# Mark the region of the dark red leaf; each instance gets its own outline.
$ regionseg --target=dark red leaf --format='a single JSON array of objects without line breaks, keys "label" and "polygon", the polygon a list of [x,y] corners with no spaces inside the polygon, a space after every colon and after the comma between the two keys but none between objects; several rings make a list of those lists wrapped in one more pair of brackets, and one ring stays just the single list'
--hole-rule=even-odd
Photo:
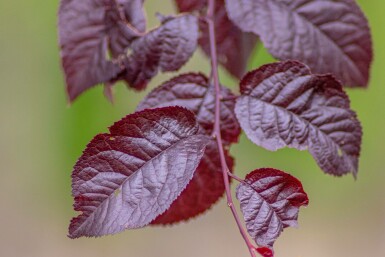
[{"label": "dark red leaf", "polygon": [[175,0],[175,2],[179,11],[182,12],[189,12],[198,11],[202,11],[206,8],[207,2],[207,0]]},{"label": "dark red leaf", "polygon": [[[240,202],[241,210],[244,216],[248,232],[258,245],[271,248],[285,227],[296,227],[297,223],[299,208],[301,206],[307,206],[308,202],[307,194],[304,191],[301,182],[293,176],[282,171],[270,168],[264,168],[255,170],[247,175],[244,183],[240,183],[236,189],[236,197]],[[259,248],[261,254],[264,253],[267,257],[270,252],[265,248]]]},{"label": "dark red leaf", "polygon": [[126,229],[143,227],[169,208],[171,204],[186,187],[198,165],[209,140],[207,136],[198,134],[198,127],[193,113],[181,107],[168,107],[159,109],[147,110],[129,115],[116,123],[110,128],[110,134],[99,134],[89,143],[83,154],[75,165],[72,176],[72,191],[75,201],[74,206],[75,210],[83,212],[77,217],[72,219],[69,229],[69,237],[74,238],[85,236],[99,236],[117,233]]},{"label": "dark red leaf", "polygon": [[302,150],[309,150],[321,168],[327,173],[339,176],[351,172],[355,175],[357,174],[362,134],[361,126],[355,114],[350,108],[349,100],[340,83],[330,75],[313,75],[307,67],[300,63],[292,61],[269,64],[247,74],[242,80],[240,86],[242,95],[238,98],[235,110],[238,119],[247,136],[256,144],[272,151],[285,147],[285,146]]},{"label": "dark red leaf", "polygon": [[123,77],[130,87],[140,90],[145,88],[149,80],[158,73],[158,69],[164,72],[169,71],[175,71],[179,69],[185,64],[195,51],[197,45],[198,35],[198,21],[195,16],[186,14],[174,17],[167,17],[159,28],[155,29],[144,36],[134,41],[131,46],[132,53],[125,61],[126,70]]},{"label": "dark red leaf", "polygon": [[367,20],[359,7],[354,0],[276,0],[226,0],[229,16],[243,31],[252,32],[258,35],[272,55],[281,60],[296,59],[305,63],[316,73],[333,73],[348,86],[367,86],[369,77],[369,71],[372,58],[372,42]]},{"label": "dark red leaf", "polygon": [[[131,17],[122,17],[120,8],[114,0],[86,0],[82,1],[68,0],[62,0],[59,9],[59,37],[61,52],[62,63],[66,77],[67,91],[70,102],[72,101],[81,93],[91,87],[99,83],[107,82],[116,77],[122,70],[120,63],[117,59],[108,59],[109,50],[114,58],[118,55],[129,45],[129,43],[137,37],[137,33],[134,27],[128,24],[126,20],[131,20]],[[136,21],[139,16],[144,17],[141,9],[136,11]],[[121,1],[130,4],[136,1]],[[129,8],[135,5],[128,4]],[[134,23],[139,26],[139,21]],[[135,6],[140,6],[138,2]]]},{"label": "dark red leaf", "polygon": [[[257,37],[251,33],[244,33],[235,25],[229,19],[227,15],[224,0],[216,0],[215,3],[214,21],[216,33],[216,38],[217,50],[219,61],[233,76],[240,78],[244,75],[247,67],[247,62],[257,42]],[[202,15],[206,6],[207,2],[206,0],[195,0],[191,1],[187,0],[176,0],[179,11],[184,12],[200,11]],[[210,56],[210,43],[207,22],[203,21],[200,24],[201,36],[199,40],[199,43],[207,56]]]},{"label": "dark red leaf", "polygon": [[[221,166],[216,140],[210,140],[210,142],[207,146],[205,152],[197,169],[192,179],[180,196],[174,201],[168,210],[156,218],[151,224],[171,224],[192,218],[206,211],[222,197],[225,191]],[[225,151],[228,166],[231,171],[233,167],[233,158],[229,155],[228,151]]]},{"label": "dark red leaf", "polygon": [[[185,107],[194,112],[197,118],[199,124],[207,135],[211,135],[214,126],[215,100],[215,93],[213,85],[210,85],[206,75],[195,73],[187,73],[171,79],[155,89],[146,96],[138,106],[136,110],[142,110],[148,108],[153,108],[176,105]],[[235,100],[224,101],[221,105],[221,133],[223,140],[227,143],[236,143],[240,134],[240,128],[234,112]],[[233,98],[234,96],[228,88],[221,86],[221,93],[224,98]]]}]

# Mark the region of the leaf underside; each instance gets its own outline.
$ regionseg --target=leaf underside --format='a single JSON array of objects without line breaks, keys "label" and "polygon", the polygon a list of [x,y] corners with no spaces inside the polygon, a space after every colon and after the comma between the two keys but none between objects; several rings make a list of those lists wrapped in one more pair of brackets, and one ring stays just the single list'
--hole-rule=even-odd
[{"label": "leaf underside", "polygon": [[243,214],[248,232],[258,245],[263,247],[259,248],[259,252],[265,256],[269,256],[273,252],[265,248],[272,248],[275,241],[286,227],[296,227],[297,223],[299,208],[301,206],[307,206],[308,202],[308,198],[303,189],[300,181],[287,173],[271,168],[264,168],[255,170],[247,175],[244,183],[239,184],[236,190],[236,196],[240,203],[241,210]]},{"label": "leaf underside", "polygon": [[[204,212],[217,202],[225,191],[217,144],[215,140],[211,139],[208,145],[192,180],[187,187],[167,211],[152,222],[152,224],[172,224],[183,220],[187,220]],[[200,128],[199,133],[209,136],[211,136],[213,130],[215,99],[213,86],[209,84],[207,77],[202,74],[196,73],[187,73],[171,79],[155,89],[147,95],[137,107],[137,111],[149,108],[155,108],[178,105],[189,109],[195,114]],[[235,100],[224,102],[221,106],[221,130],[225,145],[237,142],[240,132],[240,128],[234,113]],[[233,159],[225,149],[225,154],[228,166],[231,171],[233,167]],[[233,97],[231,91],[224,87],[221,87],[223,97]]]},{"label": "leaf underside", "polygon": [[180,107],[168,107],[138,112],[127,116],[110,127],[110,134],[98,134],[87,146],[74,168],[72,176],[72,191],[75,202],[74,209],[83,212],[77,217],[72,219],[69,229],[69,237],[74,238],[85,236],[99,236],[117,233],[127,229],[138,228],[146,225],[169,208],[171,204],[180,194],[191,180],[203,154],[209,138],[203,135],[198,134],[198,126],[192,112]]},{"label": "leaf underside", "polygon": [[358,161],[362,136],[362,131],[360,123],[357,119],[356,114],[350,108],[349,100],[340,83],[330,75],[315,75],[303,64],[292,61],[269,64],[247,74],[240,83],[241,95],[237,100],[235,111],[241,126],[251,141],[260,146],[272,151],[286,147],[295,148],[299,150],[309,150],[322,170],[327,173],[338,176],[351,172],[356,176],[358,168]]},{"label": "leaf underside", "polygon": [[[224,66],[227,71],[235,77],[240,78],[245,74],[247,66],[248,60],[257,42],[257,38],[254,34],[242,32],[227,16],[224,0],[215,0],[214,23],[216,34],[216,44],[219,63]],[[204,16],[207,0],[175,0],[176,4],[180,12],[190,12],[197,11]],[[199,25],[201,31],[201,35],[199,39],[199,44],[207,56],[211,56],[210,49],[210,43],[208,27],[206,21],[201,21]]]},{"label": "leaf underside", "polygon": [[354,0],[226,0],[227,10],[232,21],[240,27],[243,31],[252,32],[260,36],[261,40],[273,56],[282,60],[296,59],[308,65],[315,73],[332,73],[347,86],[365,87],[368,83],[370,66],[372,59],[372,42],[367,20],[360,8]]}]

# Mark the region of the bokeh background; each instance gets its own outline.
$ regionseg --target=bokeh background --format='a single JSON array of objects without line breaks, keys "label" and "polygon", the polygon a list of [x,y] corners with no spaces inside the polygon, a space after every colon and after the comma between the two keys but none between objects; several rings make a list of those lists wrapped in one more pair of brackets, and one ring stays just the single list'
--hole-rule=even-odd
[{"label": "bokeh background", "polygon": [[[57,44],[56,16],[58,1],[35,0],[23,1],[0,0],[0,213],[0,257],[147,257],[151,256],[166,257],[210,257],[214,256],[229,257],[249,256],[232,217],[223,200],[199,219],[168,228],[151,227],[96,239],[82,239],[72,240],[66,237],[69,220],[74,214],[70,189],[70,176],[73,165],[87,143],[98,133],[106,131],[108,126],[125,115],[131,113],[144,94],[127,90],[123,84],[119,84],[115,89],[116,101],[112,106],[103,96],[101,87],[95,87],[84,94],[71,106],[67,106]],[[384,197],[385,175],[384,169],[385,147],[384,133],[385,129],[385,32],[385,0],[359,0],[360,4],[367,15],[372,28],[375,58],[372,69],[370,86],[367,90],[349,89],[353,107],[357,112],[364,128],[364,134],[359,174],[356,182],[352,176],[336,178],[323,174],[308,153],[286,150],[271,153],[251,144],[243,134],[239,144],[231,149],[236,159],[236,172],[240,177],[257,167],[271,166],[288,171],[300,178],[310,198],[310,206],[300,212],[300,229],[286,229],[275,245],[277,257],[385,257],[385,201]],[[147,0],[146,6],[151,25],[155,25],[154,12],[161,10],[165,13],[173,12],[171,1]],[[208,72],[208,60],[199,51],[183,70],[200,70]],[[251,69],[273,60],[263,47],[259,47],[249,63]],[[236,82],[221,71],[222,83],[236,89]],[[149,89],[159,84],[171,75],[160,75],[153,80]]]}]

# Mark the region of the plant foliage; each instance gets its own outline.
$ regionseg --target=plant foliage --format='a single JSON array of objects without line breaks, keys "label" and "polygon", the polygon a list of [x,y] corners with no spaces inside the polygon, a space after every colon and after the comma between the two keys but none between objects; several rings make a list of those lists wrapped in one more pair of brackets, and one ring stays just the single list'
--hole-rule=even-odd
[{"label": "plant foliage", "polygon": [[[286,147],[309,151],[321,169],[328,174],[339,176],[349,173],[357,176],[362,136],[362,128],[356,114],[350,107],[350,100],[343,87],[367,87],[372,59],[372,47],[370,30],[364,14],[354,0],[174,0],[179,14],[165,16],[158,14],[160,25],[150,30],[146,29],[146,18],[142,0],[61,0],[58,14],[59,42],[68,98],[72,102],[85,91],[99,84],[105,84],[107,96],[112,99],[111,87],[118,81],[124,81],[130,89],[142,90],[158,72],[178,71],[190,58],[199,46],[211,62],[211,72],[209,77],[201,73],[189,72],[174,77],[152,90],[140,103],[135,113],[130,114],[110,127],[109,133],[97,134],[88,145],[74,167],[72,174],[72,190],[75,210],[81,213],[70,222],[69,237],[98,237],[148,225],[164,225],[185,221],[205,212],[225,194],[229,206],[252,257],[259,254],[265,257],[274,257],[273,244],[285,227],[297,225],[299,207],[308,205],[308,198],[300,181],[288,173],[271,168],[257,168],[243,179],[234,175],[234,159],[228,151],[238,140],[241,130],[257,145],[273,151]],[[263,44],[279,62],[267,64],[246,73],[248,60],[258,42]],[[239,80],[239,95],[219,83],[218,64]],[[238,182],[236,193],[248,233],[258,246],[251,243],[236,213],[230,188],[230,181]]]}]

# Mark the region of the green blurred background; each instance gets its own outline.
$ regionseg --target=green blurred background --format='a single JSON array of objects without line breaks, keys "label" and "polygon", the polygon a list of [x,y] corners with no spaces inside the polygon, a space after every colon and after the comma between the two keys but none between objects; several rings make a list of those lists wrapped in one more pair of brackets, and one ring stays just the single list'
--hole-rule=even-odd
[{"label": "green blurred background", "polygon": [[[96,87],[83,94],[71,107],[67,106],[57,44],[56,16],[58,1],[35,0],[23,1],[0,0],[0,77],[1,81],[0,102],[0,168],[0,257],[43,257],[106,257],[144,257],[151,256],[178,257],[215,256],[228,257],[249,256],[229,211],[223,200],[201,218],[170,228],[146,228],[97,239],[83,239],[71,240],[66,237],[69,220],[74,215],[70,190],[70,175],[72,167],[84,147],[97,133],[105,132],[108,126],[125,115],[131,113],[144,94],[127,90],[123,84],[119,84],[115,89],[116,103],[112,106],[103,96],[101,87]],[[236,173],[241,176],[258,167],[271,166],[288,171],[300,178],[310,198],[310,205],[299,214],[300,229],[287,229],[276,243],[277,257],[346,257],[385,256],[385,201],[384,196],[385,174],[383,167],[385,148],[384,132],[385,128],[385,88],[383,80],[385,63],[385,1],[381,0],[359,1],[367,16],[372,27],[375,58],[372,69],[370,87],[366,90],[347,90],[364,128],[364,135],[358,180],[354,181],[352,176],[337,178],[322,174],[309,153],[292,150],[283,150],[272,153],[255,146],[242,136],[239,144],[231,149],[236,159]],[[145,2],[151,26],[156,24],[153,13],[162,10],[166,13],[174,11],[170,1],[152,1]],[[199,51],[183,70],[201,70],[207,72],[209,67],[207,60]],[[273,59],[260,47],[250,62],[250,68],[254,68]],[[223,83],[236,90],[236,82],[221,71]],[[156,76],[150,85],[150,89],[174,74]]]}]

